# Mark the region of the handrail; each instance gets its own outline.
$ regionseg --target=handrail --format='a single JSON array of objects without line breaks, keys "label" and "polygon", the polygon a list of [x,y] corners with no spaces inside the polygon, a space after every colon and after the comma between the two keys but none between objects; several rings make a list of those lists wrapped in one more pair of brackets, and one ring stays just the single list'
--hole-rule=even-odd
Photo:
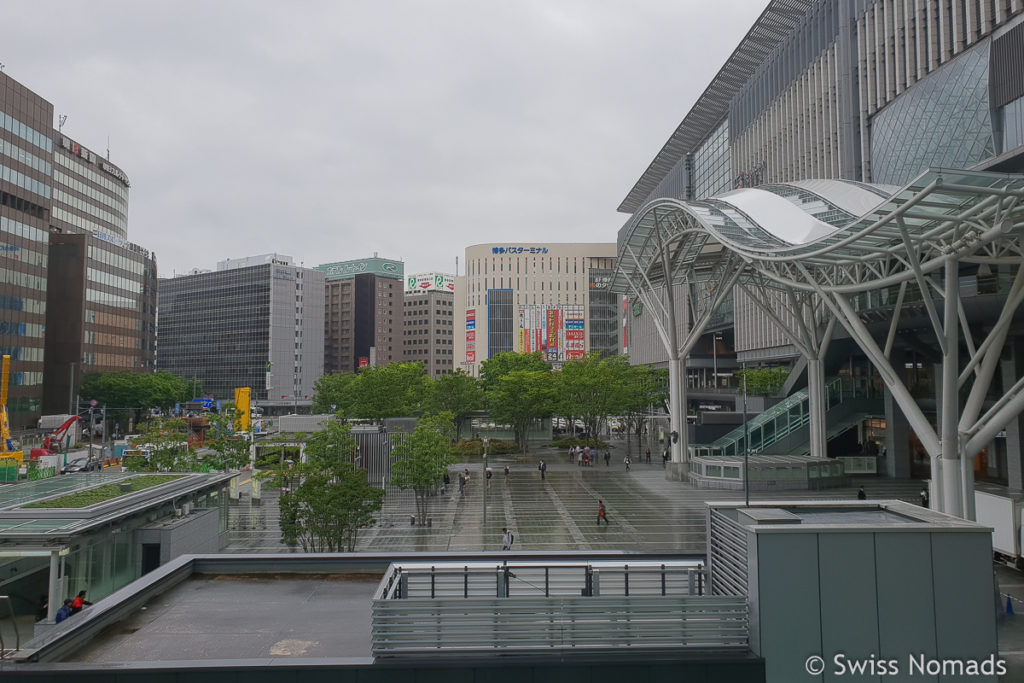
[{"label": "handrail", "polygon": [[[760,451],[780,441],[798,429],[808,424],[810,420],[808,390],[803,388],[751,419],[747,423],[731,431],[708,445],[694,445],[694,453],[698,456],[740,455],[746,447],[746,436],[749,432],[753,451]],[[826,411],[843,403],[847,392],[843,391],[843,379],[837,377],[826,382],[824,395]],[[772,425],[772,431],[766,436],[763,429],[768,425]],[[791,414],[794,408],[800,408],[796,415]],[[784,423],[778,423],[779,417],[785,417]],[[760,433],[759,441],[755,441]]]},{"label": "handrail", "polygon": [[[20,652],[20,634],[10,598],[8,595],[0,595],[0,602],[6,603],[14,629],[16,641],[15,642],[15,650]],[[3,638],[2,628],[0,630],[0,659],[5,658],[6,648]]]}]

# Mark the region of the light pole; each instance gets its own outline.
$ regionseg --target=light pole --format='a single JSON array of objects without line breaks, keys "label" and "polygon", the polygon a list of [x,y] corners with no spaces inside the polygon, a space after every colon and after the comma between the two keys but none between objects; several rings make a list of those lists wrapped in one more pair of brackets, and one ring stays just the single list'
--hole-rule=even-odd
[{"label": "light pole", "polygon": [[722,338],[718,333],[713,333],[713,374],[714,388],[718,390],[718,376],[717,353],[717,341]]},{"label": "light pole", "polygon": [[743,411],[744,433],[744,478],[745,506],[749,508],[749,464],[750,442],[749,426],[747,414],[747,379],[745,363],[743,365]]},{"label": "light pole", "polygon": [[489,444],[489,438],[485,437],[483,440],[483,470],[481,480],[481,484],[483,492],[483,513],[482,517],[483,527],[483,534],[486,535],[487,491],[487,452]]}]

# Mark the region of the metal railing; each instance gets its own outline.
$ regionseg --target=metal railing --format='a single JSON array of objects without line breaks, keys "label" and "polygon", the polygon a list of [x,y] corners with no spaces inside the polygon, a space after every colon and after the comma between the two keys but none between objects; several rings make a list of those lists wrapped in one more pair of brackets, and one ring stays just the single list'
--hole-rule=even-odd
[{"label": "metal railing", "polygon": [[373,598],[371,646],[374,657],[466,653],[494,654],[576,649],[643,649],[742,650],[748,648],[748,606],[745,596],[705,596],[705,576],[702,564],[673,565],[640,563],[631,565],[501,563],[486,565],[389,567]]},{"label": "metal railing", "polygon": [[614,564],[610,563],[545,563],[505,562],[500,564],[428,565],[391,565],[379,585],[374,600],[421,598],[531,597],[620,595],[624,596],[653,595],[703,595],[705,580],[703,565],[699,562]]},{"label": "metal railing", "polygon": [[[15,652],[20,651],[20,633],[10,597],[6,595],[0,595],[0,602],[5,604],[12,624],[14,629],[15,639]],[[5,658],[7,654],[7,648],[3,636],[3,629],[0,629],[0,660]]]},{"label": "metal railing", "polygon": [[[695,445],[692,452],[697,456],[729,456],[740,455],[744,452],[747,430],[750,435],[750,447],[752,452],[761,452],[810,423],[808,391],[804,389],[793,394],[782,401],[749,420],[749,426],[741,426],[708,445]],[[830,410],[835,406],[842,404],[849,392],[843,391],[842,378],[834,378],[825,384],[825,410]]]}]

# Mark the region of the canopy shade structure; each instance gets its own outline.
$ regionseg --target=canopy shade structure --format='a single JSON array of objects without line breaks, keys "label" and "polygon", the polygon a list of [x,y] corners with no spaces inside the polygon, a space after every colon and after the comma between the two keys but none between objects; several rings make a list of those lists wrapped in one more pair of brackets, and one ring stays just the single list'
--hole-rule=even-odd
[{"label": "canopy shade structure", "polygon": [[[641,208],[620,232],[617,266],[610,288],[640,300],[651,315],[669,357],[672,431],[681,433],[685,387],[671,377],[706,327],[713,311],[737,288],[783,331],[808,360],[812,456],[824,456],[823,408],[814,406],[822,391],[823,358],[837,323],[843,326],[876,368],[933,460],[933,482],[945,478],[946,491],[933,491],[933,499],[955,514],[970,514],[974,494],[967,489],[968,461],[1008,421],[1024,410],[1024,381],[1008,389],[993,408],[980,415],[1012,318],[1024,300],[1024,248],[1024,176],[931,168],[902,189],[840,180],[816,180],[771,184],[728,192],[708,200],[655,199]],[[917,287],[943,357],[943,420],[939,432],[930,424],[888,361],[908,284]],[[985,264],[1016,275],[999,316],[984,340],[967,327],[958,285],[959,264]],[[852,299],[856,295],[888,287],[900,288],[887,338],[883,345],[874,340]],[[957,391],[970,380],[970,395],[961,411]],[[673,454],[673,462],[684,463],[686,439]],[[958,351],[962,340],[970,357],[961,364]],[[677,331],[675,318],[685,312],[686,326]],[[954,472],[951,463],[960,460],[964,472]],[[676,298],[686,299],[677,312]]]}]

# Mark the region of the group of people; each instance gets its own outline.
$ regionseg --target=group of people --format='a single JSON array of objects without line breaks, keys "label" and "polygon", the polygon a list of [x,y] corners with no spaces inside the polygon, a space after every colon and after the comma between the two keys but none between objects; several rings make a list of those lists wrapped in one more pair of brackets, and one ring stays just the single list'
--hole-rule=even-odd
[{"label": "group of people", "polygon": [[[579,467],[591,466],[595,463],[599,455],[598,449],[587,446],[574,446],[569,448],[569,464],[575,462]],[[610,452],[606,449],[603,457],[607,466],[610,466],[610,461],[611,457]]]},{"label": "group of people", "polygon": [[[65,599],[61,607],[56,611],[55,622],[59,623],[80,612],[87,606],[94,604],[86,599],[86,591],[82,590],[72,599]],[[42,596],[38,615],[37,616],[40,621],[46,619],[49,607],[47,596]]]}]

